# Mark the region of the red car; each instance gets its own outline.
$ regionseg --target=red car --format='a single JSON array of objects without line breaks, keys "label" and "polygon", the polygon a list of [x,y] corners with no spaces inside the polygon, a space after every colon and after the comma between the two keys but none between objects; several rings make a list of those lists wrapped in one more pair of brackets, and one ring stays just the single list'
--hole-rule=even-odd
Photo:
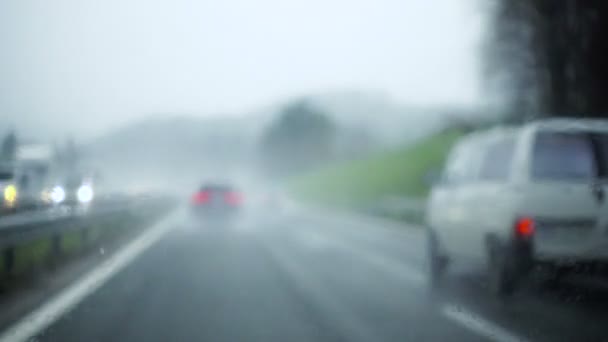
[{"label": "red car", "polygon": [[218,184],[205,184],[197,192],[193,194],[190,201],[191,211],[196,217],[205,218],[226,218],[236,216],[242,208],[243,204],[243,194],[232,187],[228,185]]}]

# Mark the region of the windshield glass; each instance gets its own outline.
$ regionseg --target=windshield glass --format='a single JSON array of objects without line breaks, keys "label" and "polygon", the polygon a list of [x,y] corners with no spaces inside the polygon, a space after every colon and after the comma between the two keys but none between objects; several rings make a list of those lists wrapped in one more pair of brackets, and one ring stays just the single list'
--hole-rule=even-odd
[{"label": "windshield glass", "polygon": [[0,0],[0,342],[163,341],[329,342],[522,341],[608,341],[608,9],[608,0]]}]

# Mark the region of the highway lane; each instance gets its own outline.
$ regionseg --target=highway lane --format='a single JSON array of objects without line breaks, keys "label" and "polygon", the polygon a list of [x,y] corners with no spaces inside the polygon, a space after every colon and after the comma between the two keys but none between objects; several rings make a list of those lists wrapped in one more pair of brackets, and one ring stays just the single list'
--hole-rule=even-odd
[{"label": "highway lane", "polygon": [[251,216],[231,225],[193,226],[184,218],[157,243],[145,251],[130,264],[35,339],[41,341],[312,341],[404,341],[451,340],[482,341],[486,340],[509,341],[521,339],[545,341],[601,341],[608,331],[601,323],[607,312],[586,304],[565,302],[559,296],[549,293],[542,296],[524,294],[504,304],[490,296],[477,273],[465,271],[451,277],[441,296],[432,296],[426,287],[422,268],[424,241],[419,229],[404,229],[386,221],[357,216],[311,211],[300,211],[283,217],[271,219],[262,215]]},{"label": "highway lane", "polygon": [[[539,276],[532,277],[522,292],[507,300],[500,300],[494,297],[487,288],[483,268],[459,264],[449,274],[437,301],[440,307],[447,305],[456,305],[476,314],[484,319],[506,328],[517,336],[530,340],[549,341],[608,341],[608,328],[605,324],[608,320],[608,289],[606,279],[595,280],[588,284],[575,276],[564,279],[564,282],[554,287],[546,287]],[[401,267],[420,274],[424,273],[424,254],[425,240],[421,228],[362,215],[327,213],[312,211],[306,216],[310,223],[332,221],[331,228],[324,233],[331,234],[334,241],[342,240],[361,255],[375,252],[386,260],[399,261]]]}]

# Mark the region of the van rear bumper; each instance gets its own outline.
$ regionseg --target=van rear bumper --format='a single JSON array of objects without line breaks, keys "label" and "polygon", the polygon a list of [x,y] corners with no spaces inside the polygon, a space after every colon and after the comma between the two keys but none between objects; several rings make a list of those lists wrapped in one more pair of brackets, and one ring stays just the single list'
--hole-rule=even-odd
[{"label": "van rear bumper", "polygon": [[583,244],[564,246],[535,246],[533,256],[533,260],[540,262],[546,262],[564,264],[569,264],[585,262],[604,262],[608,263],[608,241],[595,242]]}]

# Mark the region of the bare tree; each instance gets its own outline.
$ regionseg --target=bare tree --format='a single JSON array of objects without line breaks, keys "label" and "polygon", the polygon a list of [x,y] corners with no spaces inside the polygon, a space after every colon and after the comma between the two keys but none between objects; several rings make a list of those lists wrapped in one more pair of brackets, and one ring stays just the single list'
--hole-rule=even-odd
[{"label": "bare tree", "polygon": [[17,151],[17,137],[15,132],[13,130],[7,134],[2,142],[0,154],[0,159],[3,161],[13,161],[16,159]]},{"label": "bare tree", "polygon": [[498,0],[493,3],[492,12],[492,25],[486,40],[484,78],[493,88],[503,94],[506,106],[506,118],[510,121],[520,121],[541,116],[604,117],[608,114],[608,98],[603,94],[608,85],[608,40],[604,38],[608,32],[608,2],[600,0]]}]

